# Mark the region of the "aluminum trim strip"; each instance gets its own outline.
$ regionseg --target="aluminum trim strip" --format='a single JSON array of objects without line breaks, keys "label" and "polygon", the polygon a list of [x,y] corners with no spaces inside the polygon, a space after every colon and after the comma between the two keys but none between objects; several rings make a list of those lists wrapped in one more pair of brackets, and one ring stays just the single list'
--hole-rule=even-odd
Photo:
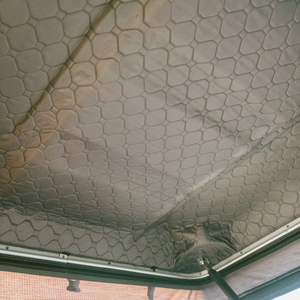
[{"label": "aluminum trim strip", "polygon": [[[11,255],[30,258],[77,265],[88,266],[99,268],[103,268],[124,271],[141,274],[150,275],[178,279],[201,279],[206,278],[209,276],[206,270],[199,273],[188,274],[165,271],[156,269],[155,271],[150,268],[141,267],[130,265],[99,260],[79,257],[71,255],[67,256],[67,258],[62,258],[59,253],[47,252],[5,245],[0,245],[0,254]],[[300,226],[300,218],[298,218],[279,229],[235,254],[226,259],[213,267],[216,271],[220,271],[239,261],[265,246],[291,232],[299,228]]]}]

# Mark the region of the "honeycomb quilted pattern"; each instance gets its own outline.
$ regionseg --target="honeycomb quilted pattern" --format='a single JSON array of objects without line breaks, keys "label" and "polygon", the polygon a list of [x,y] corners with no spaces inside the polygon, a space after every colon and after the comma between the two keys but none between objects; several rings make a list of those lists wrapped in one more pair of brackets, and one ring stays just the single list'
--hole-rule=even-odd
[{"label": "honeycomb quilted pattern", "polygon": [[72,254],[188,273],[200,271],[196,258],[204,254],[215,264],[300,216],[299,200],[300,176],[300,109],[300,1],[242,0],[144,0],[136,1],[74,0],[1,0],[0,8],[0,243],[58,252],[66,251]]}]

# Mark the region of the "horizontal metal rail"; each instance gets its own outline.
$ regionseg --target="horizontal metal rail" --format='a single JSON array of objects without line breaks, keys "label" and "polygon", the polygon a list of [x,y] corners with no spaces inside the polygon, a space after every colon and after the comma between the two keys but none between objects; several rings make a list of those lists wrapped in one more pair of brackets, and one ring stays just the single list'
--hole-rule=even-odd
[{"label": "horizontal metal rail", "polygon": [[[79,257],[76,256],[36,250],[29,249],[2,244],[0,247],[0,254],[10,255],[22,257],[69,264],[116,270],[148,275],[171,278],[178,279],[201,279],[209,277],[208,271],[204,270],[205,271],[190,274],[171,272],[157,269],[135,266],[129,264],[106,261],[102,260]],[[212,268],[215,270],[220,271],[226,268],[273,242],[300,227],[300,218],[293,221],[242,250],[219,263]]]}]

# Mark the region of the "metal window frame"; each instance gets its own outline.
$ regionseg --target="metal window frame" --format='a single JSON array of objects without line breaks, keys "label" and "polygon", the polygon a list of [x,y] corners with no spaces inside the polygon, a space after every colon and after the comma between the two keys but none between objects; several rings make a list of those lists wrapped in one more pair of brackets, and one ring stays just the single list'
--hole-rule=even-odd
[{"label": "metal window frame", "polygon": [[[163,278],[187,280],[196,280],[208,278],[209,276],[208,272],[204,270],[200,272],[188,274],[172,272],[144,267],[135,266],[123,263],[119,263],[108,261],[80,257],[72,255],[35,250],[7,245],[2,244],[0,247],[0,254],[25,258],[61,263],[71,265],[107,269],[117,271],[122,271],[138,274],[148,275]],[[288,234],[293,232],[300,227],[300,218],[298,218],[284,226],[263,238],[226,259],[214,266],[213,269],[219,272],[246,258],[272,243],[277,241],[278,239],[283,238]]]}]

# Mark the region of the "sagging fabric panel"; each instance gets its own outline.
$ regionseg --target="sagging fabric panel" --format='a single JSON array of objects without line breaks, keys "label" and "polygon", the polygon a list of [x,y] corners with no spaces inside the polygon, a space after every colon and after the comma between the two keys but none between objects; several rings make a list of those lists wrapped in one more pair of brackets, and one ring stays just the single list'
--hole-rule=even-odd
[{"label": "sagging fabric panel", "polygon": [[201,270],[196,259],[201,255],[207,256],[215,264],[293,220],[299,216],[299,77],[299,20],[299,1],[172,1],[80,1],[76,2],[56,1],[13,0],[0,2],[1,33],[0,70],[0,178],[1,213],[0,242],[9,244],[97,258],[181,272],[191,273]]}]

